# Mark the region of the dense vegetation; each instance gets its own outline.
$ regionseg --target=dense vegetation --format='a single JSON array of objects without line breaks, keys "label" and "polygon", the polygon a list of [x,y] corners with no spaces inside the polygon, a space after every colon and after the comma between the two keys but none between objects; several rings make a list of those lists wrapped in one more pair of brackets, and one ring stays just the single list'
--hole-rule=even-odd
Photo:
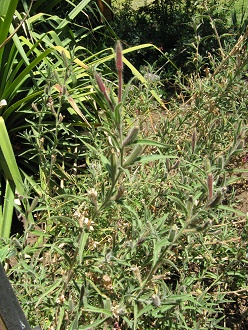
[{"label": "dense vegetation", "polygon": [[134,329],[248,329],[247,276],[248,272],[247,251],[247,211],[243,195],[247,182],[247,114],[248,22],[244,1],[155,1],[138,8],[128,1],[121,5],[113,3],[114,21],[107,21],[95,3],[89,0],[35,0],[2,0],[0,11],[0,224],[0,258],[25,313],[32,327],[39,325],[43,329]]}]

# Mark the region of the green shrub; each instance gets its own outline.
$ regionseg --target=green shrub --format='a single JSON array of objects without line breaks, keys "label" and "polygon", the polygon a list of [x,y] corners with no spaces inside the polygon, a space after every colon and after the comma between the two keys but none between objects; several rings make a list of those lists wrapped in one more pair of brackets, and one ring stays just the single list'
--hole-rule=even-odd
[{"label": "green shrub", "polygon": [[[221,54],[211,53],[205,58],[198,50],[203,39],[196,39],[189,49],[188,60],[194,72],[188,75],[178,70],[174,80],[177,92],[165,106],[158,95],[162,80],[149,64],[144,69],[144,77],[126,58],[134,50],[143,51],[147,45],[122,50],[119,42],[115,52],[110,48],[82,59],[79,52],[86,49],[80,47],[74,53],[57,38],[55,42],[44,35],[44,44],[55,49],[42,69],[47,81],[42,96],[34,103],[23,138],[28,142],[28,154],[37,159],[39,167],[38,176],[26,176],[25,189],[34,197],[30,209],[36,219],[36,223],[27,227],[24,234],[10,239],[2,238],[0,242],[0,257],[7,270],[22,306],[32,326],[40,324],[43,329],[230,329],[235,327],[227,312],[227,307],[234,309],[242,294],[247,291],[247,215],[240,211],[236,194],[238,185],[242,184],[243,165],[246,160],[247,112],[247,73],[245,69],[247,62],[247,33],[236,40],[234,36],[223,41],[217,29],[214,34]],[[123,61],[140,80],[136,83],[123,84]],[[244,330],[247,323],[246,312],[235,311]],[[105,63],[116,57],[116,76]],[[194,39],[200,30],[196,25]]]},{"label": "green shrub", "polygon": [[[246,257],[247,238],[242,236],[238,225],[245,215],[237,210],[237,202],[234,197],[239,168],[233,165],[243,151],[244,139],[247,130],[244,87],[237,79],[232,60],[222,67],[216,66],[216,74],[203,79],[197,75],[188,80],[186,85],[178,78],[182,93],[170,105],[161,118],[155,116],[163,110],[136,113],[135,109],[129,105],[132,90],[131,85],[121,89],[122,61],[117,61],[118,81],[117,88],[96,73],[93,98],[100,106],[98,117],[99,123],[85,136],[78,136],[80,142],[87,147],[84,151],[85,162],[80,161],[74,165],[76,172],[66,173],[61,192],[51,195],[49,191],[39,197],[39,207],[35,212],[43,229],[29,229],[25,235],[36,234],[34,246],[26,240],[27,236],[12,240],[7,251],[2,248],[1,253],[11,259],[12,267],[9,273],[13,275],[16,291],[32,325],[41,324],[44,329],[113,329],[196,329],[201,328],[228,329],[224,306],[235,298],[234,294],[246,289],[247,262]],[[137,98],[145,95],[143,90],[135,93]],[[77,172],[82,165],[86,166],[83,172]],[[144,130],[144,124],[150,130],[150,134]],[[158,122],[153,127],[151,118]],[[152,133],[153,140],[146,139]]]}]

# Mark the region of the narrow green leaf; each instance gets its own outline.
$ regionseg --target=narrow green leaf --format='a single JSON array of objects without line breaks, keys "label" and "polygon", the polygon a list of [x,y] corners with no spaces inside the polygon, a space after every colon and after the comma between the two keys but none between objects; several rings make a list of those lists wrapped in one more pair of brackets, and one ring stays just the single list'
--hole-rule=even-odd
[{"label": "narrow green leaf", "polygon": [[60,330],[64,319],[65,317],[65,310],[64,306],[60,306],[59,311],[59,315],[57,320],[56,329],[56,330]]},{"label": "narrow green leaf", "polygon": [[[22,196],[25,196],[25,191],[24,186],[20,172],[18,167],[16,161],[12,147],[6,127],[4,121],[2,117],[0,117],[0,145],[1,153],[0,166],[3,170],[5,175],[5,179],[9,181],[14,195],[16,191]],[[32,214],[27,212],[28,216],[28,222],[32,223],[34,222]],[[14,203],[10,201],[13,199],[9,190],[8,192],[9,196],[9,200],[12,204],[12,208],[14,207]],[[27,211],[30,207],[28,201],[25,206]],[[2,216],[5,217],[5,209]],[[14,183],[15,187],[11,185]],[[10,206],[8,205],[8,211]],[[9,217],[7,221],[10,221]],[[12,216],[11,219],[12,222]],[[7,228],[6,231],[7,234]]]},{"label": "narrow green leaf", "polygon": [[52,50],[51,49],[47,49],[39,56],[32,61],[17,77],[13,82],[9,88],[3,93],[2,98],[7,99],[11,96],[9,95],[15,94],[17,91],[22,82],[26,80],[29,76],[33,68],[44,59],[47,55],[51,53]]},{"label": "narrow green leaf", "polygon": [[91,323],[88,325],[81,327],[79,327],[79,330],[85,330],[94,329],[98,329],[95,327],[97,327],[105,322],[109,319],[109,316],[103,319],[98,320],[92,323]]},{"label": "narrow green leaf", "polygon": [[9,247],[10,246],[6,245],[0,248],[0,261],[1,263],[6,260],[7,257],[8,259],[9,251]]},{"label": "narrow green leaf", "polygon": [[185,216],[187,216],[188,212],[186,207],[182,201],[182,200],[175,196],[171,195],[170,195],[166,198],[168,198],[175,202],[181,209],[182,210],[184,211]]},{"label": "narrow green leaf", "polygon": [[91,0],[82,0],[68,15],[68,17],[67,17],[61,22],[57,28],[57,29],[61,29],[66,26],[66,25],[70,23],[70,20],[73,20],[87,5]]},{"label": "narrow green leaf", "polygon": [[[9,29],[12,22],[13,16],[17,6],[18,2],[18,0],[1,0],[0,11],[0,32],[1,30],[0,37],[0,45],[4,42],[8,35]],[[1,62],[1,48],[0,50],[0,64]]]},{"label": "narrow green leaf", "polygon": [[24,190],[23,185],[22,178],[17,165],[12,147],[6,127],[4,121],[2,117],[0,117],[0,147],[2,151],[3,155],[8,167],[9,171],[9,173],[4,173],[8,175],[9,175],[10,172],[11,177],[7,178],[11,181],[14,181],[15,184],[18,192],[20,195],[24,195]]},{"label": "narrow green leaf", "polygon": [[13,214],[14,205],[15,193],[15,188],[13,184],[7,180],[6,181],[5,194],[3,204],[3,209],[2,218],[0,224],[0,237],[9,238],[11,229]]},{"label": "narrow green leaf", "polygon": [[35,306],[33,307],[36,308],[37,308],[42,301],[43,299],[52,294],[54,297],[54,292],[59,288],[60,290],[61,286],[61,283],[63,279],[58,279],[55,283],[45,288],[47,289],[42,293],[44,294],[41,294]]},{"label": "narrow green leaf", "polygon": [[102,309],[104,308],[99,308],[89,305],[87,305],[84,309],[83,307],[83,311],[91,312],[95,313],[104,314],[111,317],[112,316],[112,312],[110,310]]},{"label": "narrow green leaf", "polygon": [[154,161],[169,158],[167,159],[177,158],[177,156],[168,155],[156,154],[154,155],[149,155],[141,156],[136,160],[143,163],[151,162]]},{"label": "narrow green leaf", "polygon": [[79,264],[81,265],[83,261],[85,247],[87,243],[89,235],[89,233],[84,232],[82,235],[81,239],[80,237],[79,248]]},{"label": "narrow green leaf", "polygon": [[7,39],[9,30],[12,23],[13,17],[18,1],[19,0],[3,0],[1,1],[0,10],[0,63],[2,64],[3,55],[5,47],[4,43]]},{"label": "narrow green leaf", "polygon": [[[16,34],[14,34],[12,38],[19,53],[26,64],[27,65],[29,65],[29,60],[26,54],[26,52],[23,48],[22,44],[21,44],[19,36]],[[15,30],[12,24],[11,25],[9,30],[10,32],[11,35],[14,31]]]},{"label": "narrow green leaf", "polygon": [[238,210],[231,207],[230,207],[223,205],[219,205],[218,208],[232,213],[236,214],[245,218],[247,217],[247,214],[243,212]]},{"label": "narrow green leaf", "polygon": [[135,140],[135,144],[146,145],[152,146],[156,146],[160,148],[167,148],[170,146],[156,141],[146,139],[142,139],[140,140]]},{"label": "narrow green leaf", "polygon": [[[26,104],[42,94],[44,90],[40,90],[40,91],[32,93],[21,99],[16,102],[9,107],[7,109],[3,114],[2,117],[4,118],[5,122],[13,112],[23,104]],[[23,114],[21,113],[16,113],[11,120],[8,120],[8,126],[10,127],[15,126],[14,123],[17,119],[18,121],[19,116],[23,116]]]},{"label": "narrow green leaf", "polygon": [[138,318],[140,318],[143,314],[147,314],[149,312],[153,309],[154,309],[154,306],[152,304],[148,304],[150,305],[147,305],[138,312],[137,317]]}]

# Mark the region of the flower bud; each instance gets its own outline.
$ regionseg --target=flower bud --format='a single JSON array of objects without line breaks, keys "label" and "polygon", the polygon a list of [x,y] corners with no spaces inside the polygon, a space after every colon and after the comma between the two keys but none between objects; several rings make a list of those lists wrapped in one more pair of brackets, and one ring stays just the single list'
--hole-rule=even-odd
[{"label": "flower bud", "polygon": [[116,175],[117,167],[116,154],[113,152],[112,151],[110,158],[111,166],[110,170],[110,174],[112,182],[114,182]]},{"label": "flower bud", "polygon": [[136,147],[128,158],[124,163],[123,166],[124,168],[128,167],[128,166],[133,164],[137,159],[139,157],[143,150],[143,147],[141,145],[137,145]]},{"label": "flower bud", "polygon": [[169,242],[173,242],[175,238],[178,231],[178,228],[176,224],[174,224],[171,228],[169,233],[168,240]]},{"label": "flower bud", "polygon": [[136,126],[134,126],[129,132],[125,139],[124,140],[122,144],[122,147],[124,147],[128,145],[134,141],[138,134],[139,130],[140,129]]},{"label": "flower bud", "polygon": [[209,199],[212,199],[213,195],[213,177],[212,173],[209,173],[207,178],[207,182],[209,197],[208,195]]},{"label": "flower bud", "polygon": [[211,170],[211,164],[209,159],[207,157],[205,160],[205,171],[208,172]]},{"label": "flower bud", "polygon": [[120,41],[117,41],[116,46],[116,67],[117,71],[121,71],[123,70],[123,66],[122,51],[122,47]]},{"label": "flower bud", "polygon": [[192,147],[192,153],[193,155],[195,150],[196,144],[196,130],[195,127],[192,135],[191,149]]}]

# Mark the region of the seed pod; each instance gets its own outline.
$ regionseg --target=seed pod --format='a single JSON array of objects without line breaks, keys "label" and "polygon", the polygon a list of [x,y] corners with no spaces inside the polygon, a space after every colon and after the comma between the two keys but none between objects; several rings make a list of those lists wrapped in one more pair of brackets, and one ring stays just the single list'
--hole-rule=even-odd
[{"label": "seed pod", "polygon": [[128,145],[134,141],[138,134],[139,130],[140,129],[136,126],[134,126],[129,132],[125,139],[124,140],[122,144],[122,147],[124,147]]},{"label": "seed pod", "polygon": [[110,159],[111,163],[111,170],[110,168],[111,173],[109,174],[111,174],[111,178],[112,182],[114,182],[116,175],[117,167],[116,154],[113,152],[112,151]]},{"label": "seed pod", "polygon": [[223,170],[224,168],[225,163],[223,155],[222,157],[221,155],[218,159],[217,164],[219,169]]},{"label": "seed pod", "polygon": [[63,123],[62,122],[64,118],[64,117],[60,112],[59,117],[59,123]]},{"label": "seed pod", "polygon": [[65,67],[68,67],[68,60],[64,51],[61,52],[61,53],[64,64]]},{"label": "seed pod", "polygon": [[141,145],[137,145],[136,147],[126,161],[125,162],[124,161],[123,168],[129,167],[128,166],[133,164],[137,159],[139,157],[143,150],[143,147]]},{"label": "seed pod", "polygon": [[206,157],[205,164],[205,171],[208,172],[211,170],[211,164],[209,159],[207,158]]},{"label": "seed pod", "polygon": [[188,214],[188,218],[190,218],[192,214],[193,206],[193,196],[191,195],[190,194],[186,203],[186,206]]},{"label": "seed pod", "polygon": [[169,233],[168,240],[169,242],[173,242],[175,238],[178,231],[178,228],[176,224],[174,224],[171,228]]}]

